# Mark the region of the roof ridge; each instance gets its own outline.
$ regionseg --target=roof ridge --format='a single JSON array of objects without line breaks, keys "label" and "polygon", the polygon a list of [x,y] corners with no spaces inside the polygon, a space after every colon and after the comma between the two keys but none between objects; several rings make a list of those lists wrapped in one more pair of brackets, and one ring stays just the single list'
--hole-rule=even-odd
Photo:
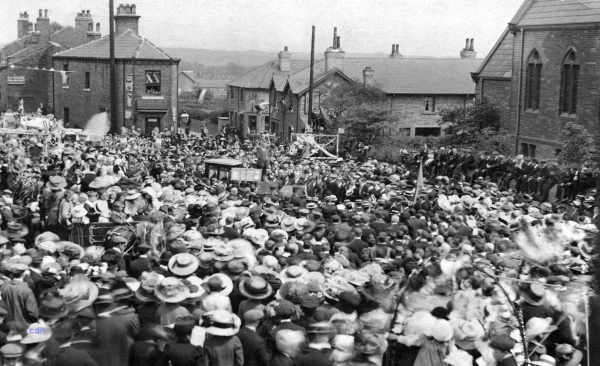
[{"label": "roof ridge", "polygon": [[[47,50],[48,48],[52,47],[52,45],[48,45],[48,46],[41,48],[30,53],[18,59],[10,61],[10,63],[7,62],[7,65],[12,64],[19,61],[27,58],[34,54],[38,53],[38,52]],[[28,49],[22,49],[20,52]]]},{"label": "roof ridge", "polygon": [[87,46],[96,42],[98,42],[107,38],[111,36],[110,35],[106,35],[106,36],[100,38],[96,40],[91,41],[72,48],[70,48],[64,51],[58,53],[52,56],[59,56],[63,53],[70,51],[75,50],[84,46]]},{"label": "roof ridge", "polygon": [[161,53],[166,57],[171,59],[174,58],[169,55],[163,50],[158,46],[157,46],[152,42],[146,38],[144,36],[144,38],[148,44],[149,44]]},{"label": "roof ridge", "polygon": [[132,58],[138,58],[140,52],[143,45],[145,41],[146,40],[142,37],[140,42],[138,44],[135,51],[134,52],[134,57]]},{"label": "roof ridge", "polygon": [[229,83],[232,83],[237,80],[259,69],[260,68],[264,67],[269,64],[273,62],[273,60],[271,60],[257,67],[256,68],[249,71],[244,74],[241,75],[235,79],[230,81]]}]

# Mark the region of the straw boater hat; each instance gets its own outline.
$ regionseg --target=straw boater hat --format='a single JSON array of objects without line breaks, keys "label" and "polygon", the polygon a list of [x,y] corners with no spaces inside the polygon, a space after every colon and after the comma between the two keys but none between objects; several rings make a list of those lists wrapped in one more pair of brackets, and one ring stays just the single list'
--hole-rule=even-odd
[{"label": "straw boater hat", "polygon": [[293,281],[297,280],[302,277],[306,275],[309,271],[306,269],[297,265],[293,265],[285,269],[280,272],[280,277],[282,281],[282,282]]},{"label": "straw boater hat", "polygon": [[36,237],[35,242],[36,245],[43,242],[48,241],[55,242],[60,241],[60,239],[58,235],[52,232],[48,231],[47,231],[40,234]]},{"label": "straw boater hat", "polygon": [[125,200],[134,200],[141,196],[141,193],[133,189],[127,191],[127,195],[125,196]]},{"label": "straw boater hat", "polygon": [[29,231],[28,227],[20,223],[15,222],[11,222],[7,224],[7,229],[3,232],[4,236],[5,236],[10,239],[15,239],[25,237],[29,232]]},{"label": "straw boater hat", "polygon": [[63,176],[51,176],[46,184],[46,187],[52,190],[60,190],[66,187],[67,183]]},{"label": "straw boater hat", "polygon": [[553,321],[551,317],[545,318],[532,317],[526,324],[525,335],[528,340],[533,340],[536,336],[552,332],[556,330],[557,326],[552,324]]},{"label": "straw boater hat", "polygon": [[239,286],[240,293],[247,298],[252,299],[260,300],[264,299],[268,297],[272,294],[272,288],[268,282],[264,278],[260,276],[253,276],[242,281]]},{"label": "straw boater hat", "polygon": [[545,298],[545,289],[543,284],[539,283],[535,283],[529,285],[521,294],[522,299],[529,304],[535,306],[539,306],[544,302]]},{"label": "straw boater hat", "polygon": [[207,326],[206,333],[218,336],[231,336],[237,334],[240,328],[241,322],[238,316],[225,310],[214,310],[206,313],[202,316],[203,320],[203,326]]},{"label": "straw boater hat", "polygon": [[178,276],[182,276],[183,277],[188,276],[195,272],[198,268],[199,264],[198,258],[191,254],[187,253],[180,253],[175,255],[169,260],[168,267],[171,272]]},{"label": "straw boater hat", "polygon": [[167,303],[177,303],[187,299],[190,293],[188,287],[183,284],[180,280],[174,277],[167,277],[156,284],[155,290],[155,294],[157,298]]},{"label": "straw boater hat", "polygon": [[221,273],[217,273],[207,278],[206,282],[209,289],[211,293],[219,293],[225,296],[229,295],[233,289],[233,283],[230,277]]},{"label": "straw boater hat", "polygon": [[143,302],[153,302],[157,301],[157,297],[155,295],[155,288],[158,283],[164,280],[164,276],[155,272],[144,272],[141,277],[141,283],[139,288],[135,293],[136,298],[137,298]]},{"label": "straw boater hat", "polygon": [[63,297],[71,312],[75,312],[92,304],[98,296],[99,292],[99,288],[93,282],[85,280],[80,280],[76,281],[73,281],[67,284],[64,289],[60,292]]},{"label": "straw boater hat", "polygon": [[26,335],[19,343],[26,344],[33,344],[40,343],[44,342],[48,340],[52,337],[52,328],[48,325],[42,320],[40,318],[39,322],[32,323],[27,330]]}]

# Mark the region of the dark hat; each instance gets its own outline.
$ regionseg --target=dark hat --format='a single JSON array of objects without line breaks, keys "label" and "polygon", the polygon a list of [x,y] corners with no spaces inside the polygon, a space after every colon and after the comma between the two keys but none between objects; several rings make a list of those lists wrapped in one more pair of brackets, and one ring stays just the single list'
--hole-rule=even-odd
[{"label": "dark hat", "polygon": [[447,320],[449,320],[448,315],[449,313],[447,309],[443,307],[436,307],[431,311],[431,315],[432,315],[437,318]]},{"label": "dark hat", "polygon": [[489,342],[490,347],[497,349],[501,351],[508,352],[515,346],[515,341],[508,335],[504,334],[502,335],[498,335],[491,338],[490,343]]},{"label": "dark hat", "polygon": [[243,318],[245,323],[252,323],[256,321],[264,318],[264,312],[257,309],[252,309],[247,311],[243,314]]},{"label": "dark hat", "polygon": [[258,276],[253,276],[242,281],[239,288],[241,294],[246,297],[250,299],[258,299],[256,300],[264,299],[268,297],[272,294],[272,289],[270,285],[267,280],[262,277]]},{"label": "dark hat", "polygon": [[184,316],[186,317],[181,317],[176,319],[175,322],[174,329],[173,327],[175,333],[178,334],[186,335],[191,333],[195,325],[195,323],[194,319],[190,316]]},{"label": "dark hat", "polygon": [[315,309],[319,306],[321,302],[319,298],[315,296],[314,296],[306,295],[308,296],[303,296],[300,301],[300,305],[302,308],[309,309]]},{"label": "dark hat", "polygon": [[57,338],[69,338],[75,334],[73,321],[69,320],[59,322],[56,327],[53,330],[53,335]]},{"label": "dark hat", "polygon": [[62,297],[57,297],[49,295],[42,300],[41,305],[39,309],[39,315],[42,317],[52,319],[58,319],[63,317],[68,314],[68,310],[64,300]]},{"label": "dark hat", "polygon": [[286,300],[281,300],[276,307],[276,313],[283,319],[290,319],[295,313],[296,315],[296,309],[295,305],[291,302]]}]

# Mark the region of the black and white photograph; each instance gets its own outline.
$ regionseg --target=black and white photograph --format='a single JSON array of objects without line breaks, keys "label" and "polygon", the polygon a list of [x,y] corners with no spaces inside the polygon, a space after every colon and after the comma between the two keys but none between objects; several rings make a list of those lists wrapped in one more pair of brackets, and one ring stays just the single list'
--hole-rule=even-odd
[{"label": "black and white photograph", "polygon": [[600,0],[135,0],[134,4],[113,0],[0,0],[0,366],[600,366]]}]

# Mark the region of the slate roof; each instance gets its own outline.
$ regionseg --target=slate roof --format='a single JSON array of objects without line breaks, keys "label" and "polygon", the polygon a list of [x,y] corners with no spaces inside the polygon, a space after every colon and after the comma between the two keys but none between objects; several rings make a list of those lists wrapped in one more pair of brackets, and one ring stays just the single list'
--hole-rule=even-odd
[{"label": "slate roof", "polygon": [[[127,30],[125,33],[115,38],[115,59],[132,59],[165,60],[177,60],[164,52],[145,38],[137,34],[131,30]],[[107,59],[111,56],[109,46],[110,40],[108,35],[99,39],[54,55],[55,58],[94,58]]]},{"label": "slate roof", "polygon": [[476,71],[481,63],[481,59],[416,58],[372,59],[351,59],[344,60],[344,74],[355,80],[362,82],[363,78],[363,70],[368,66],[374,70],[373,80],[374,84],[387,94],[475,94],[475,84],[471,77],[471,73]]},{"label": "slate roof", "polygon": [[279,68],[279,60],[272,60],[226,84],[229,86],[253,89],[268,89],[270,85],[271,80],[274,79],[276,89],[282,91],[287,80],[288,76],[296,72],[309,66],[310,61],[304,60],[290,60],[290,72],[282,72]]},{"label": "slate roof", "polygon": [[481,77],[512,77],[512,50],[514,37],[510,34],[508,26],[502,34],[486,58],[480,66],[476,73]]},{"label": "slate roof", "polygon": [[226,79],[195,79],[195,82],[198,87],[203,88],[226,88],[227,84],[230,80]]},{"label": "slate roof", "polygon": [[511,23],[521,26],[554,25],[567,24],[590,23],[600,22],[600,0],[526,0],[527,7],[523,14],[518,13]]}]

